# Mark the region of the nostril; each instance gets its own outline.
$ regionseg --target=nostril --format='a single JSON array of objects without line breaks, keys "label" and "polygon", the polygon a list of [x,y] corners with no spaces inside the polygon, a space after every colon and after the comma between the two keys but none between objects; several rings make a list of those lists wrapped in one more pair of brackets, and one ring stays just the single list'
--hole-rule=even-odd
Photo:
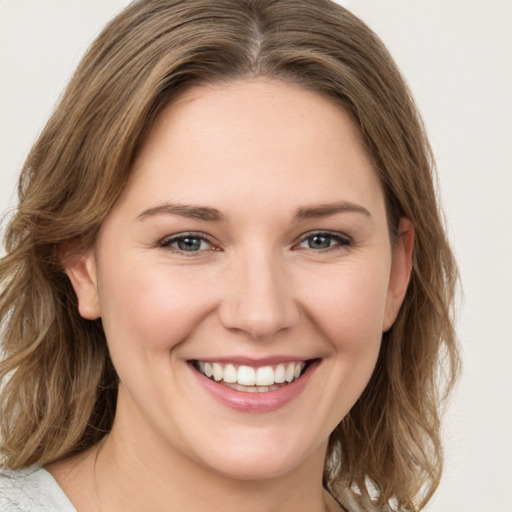
[{"label": "nostril", "polygon": [[284,329],[290,328],[298,323],[300,315],[295,305],[289,300],[264,302],[256,301],[247,297],[242,300],[223,303],[219,310],[220,321],[224,327],[230,330],[235,330],[242,331],[249,335],[253,340],[262,340],[279,332]]},{"label": "nostril", "polygon": [[286,278],[287,273],[281,262],[277,261],[274,254],[264,253],[260,247],[256,247],[238,259],[229,275],[225,289],[226,293],[219,305],[219,314],[221,322],[227,329],[243,331],[256,340],[260,340],[275,334],[281,330],[296,325],[300,317],[293,289],[291,287],[291,280]]}]

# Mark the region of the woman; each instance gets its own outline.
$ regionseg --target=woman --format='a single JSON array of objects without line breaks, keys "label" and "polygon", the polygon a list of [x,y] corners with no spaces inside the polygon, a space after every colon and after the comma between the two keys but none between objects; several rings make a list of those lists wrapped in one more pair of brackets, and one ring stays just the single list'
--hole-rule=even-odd
[{"label": "woman", "polygon": [[[441,223],[432,182],[432,159],[419,117],[399,72],[377,37],[348,11],[328,1],[270,0],[145,0],[133,3],[104,29],[84,58],[56,110],[28,158],[20,180],[18,208],[6,231],[6,257],[1,261],[3,350],[1,407],[3,472],[0,504],[7,510],[25,505],[67,510],[283,510],[421,510],[439,483],[443,459],[439,435],[439,408],[457,373],[458,361],[450,312],[456,269]],[[438,379],[443,368],[448,378],[441,384]]]}]

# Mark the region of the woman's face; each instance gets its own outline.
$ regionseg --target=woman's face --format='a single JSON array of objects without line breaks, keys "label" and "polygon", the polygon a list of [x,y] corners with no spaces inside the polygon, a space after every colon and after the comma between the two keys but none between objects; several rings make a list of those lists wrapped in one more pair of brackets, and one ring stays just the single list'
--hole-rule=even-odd
[{"label": "woman's face", "polygon": [[311,463],[322,464],[329,434],[352,407],[370,379],[379,351],[382,332],[392,325],[408,282],[413,229],[403,220],[397,246],[392,252],[382,189],[349,117],[328,100],[316,94],[278,81],[256,79],[190,89],[162,113],[134,164],[131,180],[103,225],[96,245],[66,269],[79,296],[80,312],[86,319],[101,316],[113,361],[120,378],[118,408],[113,433],[120,432],[144,453],[167,454],[234,478],[251,479],[282,475]]}]

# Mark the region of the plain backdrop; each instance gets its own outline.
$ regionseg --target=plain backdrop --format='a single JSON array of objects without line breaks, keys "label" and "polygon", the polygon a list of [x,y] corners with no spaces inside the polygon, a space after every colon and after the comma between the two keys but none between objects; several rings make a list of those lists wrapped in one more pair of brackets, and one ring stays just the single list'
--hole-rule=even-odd
[{"label": "plain backdrop", "polygon": [[[512,306],[512,0],[338,0],[368,23],[382,38],[394,56],[412,89],[424,118],[437,157],[440,179],[439,189],[447,218],[447,226],[460,266],[465,297],[459,300],[458,331],[463,353],[464,373],[447,411],[444,430],[447,447],[446,469],[442,485],[427,510],[431,512],[512,512],[512,336],[511,332]],[[51,111],[83,52],[106,22],[128,2],[124,0],[0,0],[0,211],[15,203],[15,179],[27,152]]]}]

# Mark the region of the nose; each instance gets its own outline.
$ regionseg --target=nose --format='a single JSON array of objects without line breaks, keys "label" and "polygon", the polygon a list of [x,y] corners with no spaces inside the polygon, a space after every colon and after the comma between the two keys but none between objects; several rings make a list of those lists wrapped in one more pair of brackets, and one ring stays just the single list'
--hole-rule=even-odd
[{"label": "nose", "polygon": [[300,315],[298,305],[293,293],[293,284],[282,264],[270,255],[254,254],[239,258],[228,271],[230,275],[226,281],[228,285],[225,297],[219,307],[219,314],[221,322],[226,329],[241,331],[256,339],[263,339],[290,328],[298,323]]}]

